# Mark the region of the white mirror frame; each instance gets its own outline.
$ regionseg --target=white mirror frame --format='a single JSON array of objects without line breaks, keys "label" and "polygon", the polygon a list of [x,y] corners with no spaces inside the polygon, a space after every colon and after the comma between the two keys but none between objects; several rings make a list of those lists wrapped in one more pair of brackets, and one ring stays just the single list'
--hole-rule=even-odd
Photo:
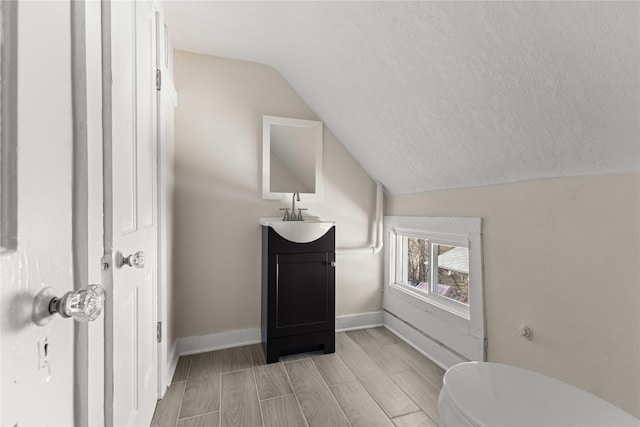
[{"label": "white mirror frame", "polygon": [[318,130],[315,133],[315,192],[311,193],[299,193],[304,201],[313,200],[317,201],[322,199],[323,193],[323,165],[322,161],[323,125],[321,121],[305,120],[299,119],[285,118],[265,115],[263,118],[263,135],[262,158],[262,199],[284,199],[291,196],[292,193],[272,192],[270,188],[270,175],[271,125],[281,125],[298,127],[313,128]]}]

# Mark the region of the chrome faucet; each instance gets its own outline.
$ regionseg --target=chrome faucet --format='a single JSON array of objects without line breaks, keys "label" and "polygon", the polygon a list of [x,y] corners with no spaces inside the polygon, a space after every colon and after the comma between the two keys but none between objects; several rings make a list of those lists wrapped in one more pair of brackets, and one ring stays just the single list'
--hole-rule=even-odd
[{"label": "chrome faucet", "polygon": [[302,208],[298,208],[298,212],[296,215],[295,211],[296,207],[295,208],[296,199],[299,203],[300,199],[299,192],[293,192],[291,214],[288,208],[281,208],[285,211],[283,221],[304,221],[304,218],[302,216],[302,211],[307,209]]},{"label": "chrome faucet", "polygon": [[295,206],[296,198],[299,203],[300,201],[300,197],[299,192],[295,192],[293,193],[292,202],[292,208],[291,213],[292,217],[296,218],[295,210]]}]

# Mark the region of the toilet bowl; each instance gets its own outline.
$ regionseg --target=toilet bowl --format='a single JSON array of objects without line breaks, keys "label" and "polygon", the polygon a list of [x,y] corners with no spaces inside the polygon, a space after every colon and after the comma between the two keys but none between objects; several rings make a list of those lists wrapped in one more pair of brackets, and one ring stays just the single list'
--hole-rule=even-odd
[{"label": "toilet bowl", "polygon": [[456,365],[445,372],[442,389],[439,396],[440,427],[475,426],[479,427],[510,426],[563,426],[640,426],[640,420],[607,402],[589,393],[563,382],[528,370],[501,364],[482,362],[469,362]]}]

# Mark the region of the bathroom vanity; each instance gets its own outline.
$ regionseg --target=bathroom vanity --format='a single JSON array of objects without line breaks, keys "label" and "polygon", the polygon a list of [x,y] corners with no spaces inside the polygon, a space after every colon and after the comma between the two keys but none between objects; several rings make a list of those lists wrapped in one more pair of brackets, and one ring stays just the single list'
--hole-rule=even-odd
[{"label": "bathroom vanity", "polygon": [[262,344],[267,363],[277,362],[281,355],[321,349],[326,353],[335,352],[335,227],[333,222],[312,221],[296,222],[285,222],[280,219],[265,219],[260,220],[262,227]]}]

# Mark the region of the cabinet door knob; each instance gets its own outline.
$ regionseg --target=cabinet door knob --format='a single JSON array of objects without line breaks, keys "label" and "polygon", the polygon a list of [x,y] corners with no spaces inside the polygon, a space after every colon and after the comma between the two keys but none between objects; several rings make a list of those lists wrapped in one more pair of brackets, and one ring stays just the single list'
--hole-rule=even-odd
[{"label": "cabinet door knob", "polygon": [[335,267],[336,266],[336,262],[335,261],[331,261],[330,263],[331,267]]}]

